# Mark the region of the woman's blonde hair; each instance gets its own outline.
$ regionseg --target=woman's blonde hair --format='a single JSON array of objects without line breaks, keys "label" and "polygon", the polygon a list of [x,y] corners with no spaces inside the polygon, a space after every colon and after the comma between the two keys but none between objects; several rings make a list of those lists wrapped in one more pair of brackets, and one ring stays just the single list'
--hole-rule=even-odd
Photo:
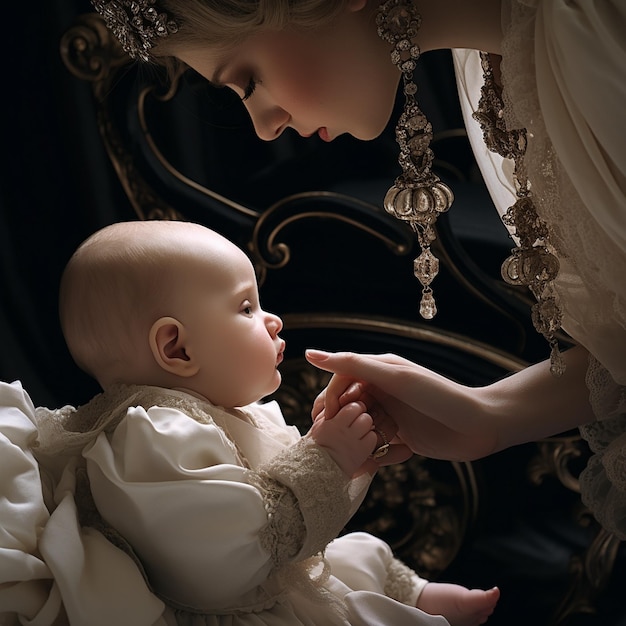
[{"label": "woman's blonde hair", "polygon": [[151,52],[157,57],[175,56],[175,51],[181,47],[199,44],[227,48],[234,46],[261,29],[266,30],[282,30],[286,28],[311,29],[330,23],[345,7],[346,0],[158,0],[158,7],[178,24],[178,32],[160,40]]}]

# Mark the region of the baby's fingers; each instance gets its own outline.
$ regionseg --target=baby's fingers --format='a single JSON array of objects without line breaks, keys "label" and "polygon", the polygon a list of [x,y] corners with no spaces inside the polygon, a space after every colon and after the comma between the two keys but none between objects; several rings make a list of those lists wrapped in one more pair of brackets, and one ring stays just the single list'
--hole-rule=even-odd
[{"label": "baby's fingers", "polygon": [[325,405],[326,389],[325,389],[319,393],[315,399],[311,411],[311,416],[314,422],[319,418],[324,416],[325,409]]},{"label": "baby's fingers", "polygon": [[363,439],[368,437],[368,441],[372,441],[372,446],[376,446],[377,442],[376,434],[371,416],[367,413],[362,413],[353,420],[349,427],[352,436],[356,439]]}]

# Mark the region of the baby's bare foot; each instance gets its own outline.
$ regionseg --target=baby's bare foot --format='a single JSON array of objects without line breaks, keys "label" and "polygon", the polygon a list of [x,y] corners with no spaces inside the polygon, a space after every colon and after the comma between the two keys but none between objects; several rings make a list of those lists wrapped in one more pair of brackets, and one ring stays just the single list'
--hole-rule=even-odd
[{"label": "baby's bare foot", "polygon": [[469,590],[459,585],[444,583],[428,583],[421,593],[416,607],[432,615],[442,615],[450,622],[451,626],[478,626],[486,622],[488,618],[493,612],[501,593],[497,587],[486,591],[477,589]]}]

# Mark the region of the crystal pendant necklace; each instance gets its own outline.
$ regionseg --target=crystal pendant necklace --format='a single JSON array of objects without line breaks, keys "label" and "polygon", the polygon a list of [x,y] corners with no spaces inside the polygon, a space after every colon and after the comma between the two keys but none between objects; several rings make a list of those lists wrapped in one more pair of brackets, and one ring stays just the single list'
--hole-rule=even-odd
[{"label": "crystal pendant necklace", "polygon": [[421,18],[415,7],[403,0],[390,0],[381,5],[377,17],[378,36],[393,46],[391,54],[392,61],[401,72],[405,99],[405,106],[396,126],[396,139],[400,148],[399,163],[403,171],[385,196],[384,203],[385,210],[396,218],[407,222],[416,234],[421,253],[414,261],[414,273],[422,285],[422,296],[419,310],[423,318],[431,319],[436,315],[437,309],[431,286],[432,282],[439,272],[439,261],[429,248],[436,237],[434,226],[438,216],[449,209],[454,197],[452,191],[432,170],[433,153],[430,147],[433,128],[419,108],[415,96],[418,90],[412,76],[421,51],[414,42],[420,26]]}]

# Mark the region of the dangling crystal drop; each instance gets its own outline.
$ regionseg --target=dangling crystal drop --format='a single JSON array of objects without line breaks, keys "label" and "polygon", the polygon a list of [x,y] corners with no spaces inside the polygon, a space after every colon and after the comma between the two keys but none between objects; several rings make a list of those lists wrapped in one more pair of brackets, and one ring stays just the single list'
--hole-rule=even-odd
[{"label": "dangling crystal drop", "polygon": [[437,308],[436,306],[434,297],[430,289],[425,289],[423,292],[420,304],[419,311],[421,316],[425,319],[429,320],[434,318],[437,312]]}]

